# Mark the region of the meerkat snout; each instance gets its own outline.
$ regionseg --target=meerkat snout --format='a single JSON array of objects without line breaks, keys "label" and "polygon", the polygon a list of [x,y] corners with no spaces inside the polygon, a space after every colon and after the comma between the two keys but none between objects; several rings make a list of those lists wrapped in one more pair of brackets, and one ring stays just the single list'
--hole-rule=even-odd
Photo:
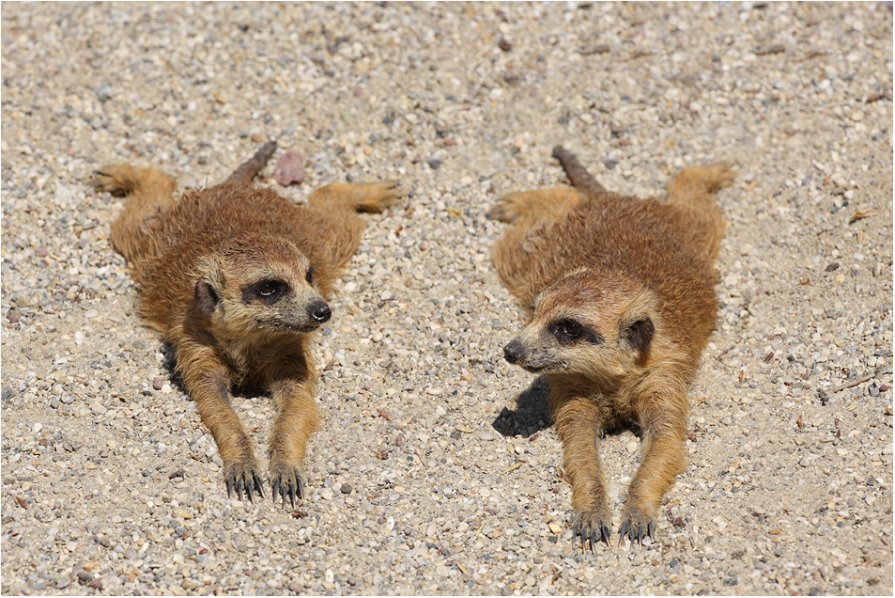
[{"label": "meerkat snout", "polygon": [[260,326],[279,330],[303,333],[311,332],[330,319],[332,314],[331,308],[313,288],[304,286],[290,290],[290,296],[275,304],[255,304],[258,309],[256,321]]},{"label": "meerkat snout", "polygon": [[332,313],[330,308],[323,299],[312,302],[308,307],[308,313],[315,321],[321,324],[327,322],[330,318]]},{"label": "meerkat snout", "polygon": [[525,347],[519,339],[514,339],[504,347],[504,357],[507,362],[511,364],[516,364],[525,357],[526,353]]}]

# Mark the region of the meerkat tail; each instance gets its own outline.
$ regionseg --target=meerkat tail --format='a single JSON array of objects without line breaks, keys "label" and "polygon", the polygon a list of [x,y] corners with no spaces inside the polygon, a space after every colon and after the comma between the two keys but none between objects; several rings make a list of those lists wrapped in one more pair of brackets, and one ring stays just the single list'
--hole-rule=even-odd
[{"label": "meerkat tail", "polygon": [[553,149],[552,156],[558,160],[570,181],[575,188],[587,194],[592,195],[606,193],[606,189],[581,165],[576,156],[561,146],[557,146]]},{"label": "meerkat tail", "polygon": [[270,141],[262,146],[249,160],[241,164],[228,178],[226,182],[237,183],[248,183],[263,169],[274,153],[278,144],[274,141]]}]

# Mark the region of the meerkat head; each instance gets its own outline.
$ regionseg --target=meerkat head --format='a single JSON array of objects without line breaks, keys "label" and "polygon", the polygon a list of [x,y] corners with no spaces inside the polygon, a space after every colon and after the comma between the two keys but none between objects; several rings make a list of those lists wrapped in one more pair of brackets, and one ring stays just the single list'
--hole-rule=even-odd
[{"label": "meerkat head", "polygon": [[657,324],[656,298],[653,292],[621,273],[600,271],[582,268],[567,275],[543,291],[534,301],[532,318],[521,333],[504,348],[505,359],[531,372],[580,374],[598,380],[609,381],[646,367]]},{"label": "meerkat head", "polygon": [[287,333],[309,333],[331,318],[331,309],[315,288],[314,270],[307,257],[295,246],[280,239],[271,242],[256,235],[235,238],[224,249],[206,257],[199,266],[199,278],[194,289],[194,307],[202,317],[207,318],[213,330],[225,335],[245,335],[255,331],[277,331]]}]

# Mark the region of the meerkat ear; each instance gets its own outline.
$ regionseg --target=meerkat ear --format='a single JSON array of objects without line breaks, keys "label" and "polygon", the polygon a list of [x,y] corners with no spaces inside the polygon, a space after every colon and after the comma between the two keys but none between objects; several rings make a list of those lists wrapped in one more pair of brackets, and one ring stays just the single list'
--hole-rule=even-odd
[{"label": "meerkat ear", "polygon": [[199,280],[196,284],[194,292],[194,303],[201,314],[206,317],[211,316],[219,301],[219,297],[212,284],[205,280]]},{"label": "meerkat ear", "polygon": [[220,265],[215,259],[207,258],[200,263],[199,276],[194,289],[194,305],[202,316],[209,317],[215,310],[220,300],[223,290],[223,273]]},{"label": "meerkat ear", "polygon": [[645,316],[626,326],[624,332],[624,336],[632,348],[640,354],[639,361],[644,361],[650,347],[655,331],[655,327],[651,318]]}]

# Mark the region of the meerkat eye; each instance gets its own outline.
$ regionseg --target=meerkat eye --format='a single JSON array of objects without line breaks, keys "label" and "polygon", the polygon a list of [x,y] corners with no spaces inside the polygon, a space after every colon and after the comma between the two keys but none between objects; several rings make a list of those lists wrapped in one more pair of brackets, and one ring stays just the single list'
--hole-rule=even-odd
[{"label": "meerkat eye", "polygon": [[288,290],[288,286],[283,281],[275,280],[264,280],[255,284],[252,289],[257,296],[266,302],[271,303],[276,300]]},{"label": "meerkat eye", "polygon": [[307,271],[306,276],[306,280],[309,284],[313,284],[314,267],[310,266]]},{"label": "meerkat eye", "polygon": [[602,336],[589,327],[571,319],[559,319],[550,324],[549,331],[561,344],[573,344],[583,339],[594,344],[598,344],[602,342]]},{"label": "meerkat eye", "polygon": [[572,343],[580,339],[584,334],[584,328],[576,321],[569,319],[564,319],[553,322],[550,326],[550,332],[562,343]]}]

